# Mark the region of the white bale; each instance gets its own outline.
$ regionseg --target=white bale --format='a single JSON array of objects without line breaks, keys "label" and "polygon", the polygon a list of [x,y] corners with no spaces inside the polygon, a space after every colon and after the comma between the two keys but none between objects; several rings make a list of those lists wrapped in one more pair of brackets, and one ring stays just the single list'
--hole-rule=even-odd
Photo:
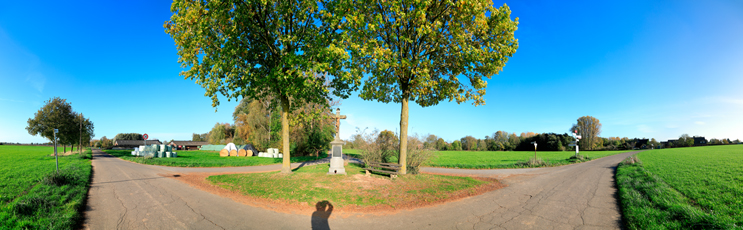
[{"label": "white bale", "polygon": [[283,158],[283,154],[279,153],[278,156],[278,158]]},{"label": "white bale", "polygon": [[171,157],[171,152],[166,152],[166,157],[169,158]]}]

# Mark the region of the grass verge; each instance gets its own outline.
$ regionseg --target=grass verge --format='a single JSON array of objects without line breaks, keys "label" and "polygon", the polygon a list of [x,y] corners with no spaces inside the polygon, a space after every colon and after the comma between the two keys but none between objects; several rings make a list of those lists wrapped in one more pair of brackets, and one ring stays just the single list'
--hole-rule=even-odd
[{"label": "grass verge", "polygon": [[[556,166],[577,163],[585,161],[623,153],[631,151],[580,151],[581,158],[578,159],[572,158],[576,153],[568,151],[537,151],[537,157],[544,163],[534,164],[530,164],[530,159],[534,158],[534,151],[524,151],[437,151],[434,158],[423,166],[450,168],[475,169],[522,168]],[[359,150],[354,149],[344,150],[344,153],[354,157],[360,157]]]},{"label": "grass verge", "polygon": [[298,168],[293,174],[285,175],[277,172],[246,174],[232,174],[211,176],[206,179],[210,182],[225,189],[239,192],[244,195],[266,199],[280,201],[302,205],[306,207],[315,206],[318,202],[326,201],[336,207],[360,208],[381,207],[397,208],[410,207],[415,207],[425,204],[434,203],[474,193],[479,186],[498,182],[462,177],[423,174],[413,175],[402,175],[395,179],[380,175],[373,174],[369,177],[365,176],[362,168],[355,164],[349,164],[345,167],[348,175],[339,175],[331,176],[327,175],[329,164],[322,164]]},{"label": "grass verge", "polygon": [[701,147],[655,150],[639,153],[634,160],[626,160],[618,166],[616,177],[625,225],[628,229],[740,229],[743,224],[743,169],[743,146],[710,146]]},{"label": "grass verge", "polygon": [[86,150],[83,155],[76,154],[59,158],[60,173],[55,173],[55,158],[47,155],[53,151],[53,147],[25,146],[0,146],[0,163],[5,166],[1,168],[0,185],[0,229],[72,229],[78,227],[83,219],[82,213],[85,206],[85,199],[89,187],[91,171],[91,150]]},{"label": "grass verge", "polygon": [[[131,156],[131,150],[104,150],[109,154],[125,160],[143,164],[182,167],[226,167],[253,166],[277,164],[282,163],[282,158],[267,158],[254,156],[252,157],[220,157],[219,152],[213,151],[177,151],[178,158],[153,158],[147,159],[143,157]],[[327,157],[327,154],[323,153],[318,157],[291,157],[291,163],[311,161]]]}]

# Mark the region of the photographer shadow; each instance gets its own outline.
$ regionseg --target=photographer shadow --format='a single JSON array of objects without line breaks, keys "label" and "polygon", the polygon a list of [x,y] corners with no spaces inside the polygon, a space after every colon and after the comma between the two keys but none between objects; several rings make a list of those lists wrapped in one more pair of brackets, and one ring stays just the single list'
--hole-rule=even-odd
[{"label": "photographer shadow", "polygon": [[312,229],[330,230],[328,220],[333,210],[333,205],[326,200],[316,203],[316,211],[312,213],[311,221]]}]

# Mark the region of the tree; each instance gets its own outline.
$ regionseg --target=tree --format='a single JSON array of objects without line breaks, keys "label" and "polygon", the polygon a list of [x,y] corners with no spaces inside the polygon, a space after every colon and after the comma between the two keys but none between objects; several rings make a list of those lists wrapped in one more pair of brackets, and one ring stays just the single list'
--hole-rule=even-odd
[{"label": "tree", "polygon": [[210,144],[218,145],[219,144],[225,144],[224,142],[227,136],[224,124],[216,123],[215,125],[210,132],[210,135],[209,140]]},{"label": "tree", "polygon": [[648,143],[651,144],[651,148],[657,148],[659,147],[659,143],[655,138],[651,138],[650,142]]},{"label": "tree", "polygon": [[436,135],[430,134],[428,136],[427,134],[424,144],[424,148],[429,149],[437,149],[437,147],[436,143],[439,138]]},{"label": "tree", "polygon": [[[392,0],[386,1],[364,0],[346,1],[350,8],[343,29],[348,32],[345,40],[350,51],[353,67],[369,74],[359,95],[363,100],[374,100],[386,103],[393,102],[401,104],[400,134],[401,138],[399,162],[402,166],[400,173],[406,174],[406,162],[408,127],[408,101],[413,101],[423,107],[433,106],[446,99],[460,103],[471,100],[475,106],[485,104],[484,98],[486,83],[482,77],[489,78],[502,70],[508,60],[515,52],[519,45],[514,35],[519,20],[511,21],[509,7],[505,5],[496,9],[491,0],[459,1],[412,1]],[[469,86],[459,81],[460,77],[469,79]]]},{"label": "tree", "polygon": [[337,30],[344,15],[336,14],[335,1],[326,2],[322,1],[203,1],[175,0],[170,8],[174,15],[164,25],[166,32],[174,39],[178,49],[179,61],[185,69],[180,75],[195,81],[207,90],[205,96],[211,96],[214,108],[220,104],[217,97],[220,93],[228,98],[270,99],[270,108],[281,107],[281,129],[283,156],[282,173],[291,173],[288,113],[310,101],[324,106],[330,98],[330,88],[335,96],[346,98],[357,88],[361,77],[360,73],[350,73],[347,51],[337,45],[342,34]]},{"label": "tree", "polygon": [[442,150],[446,150],[447,148],[447,142],[442,138],[438,138],[436,142],[436,149],[441,151]]},{"label": "tree", "polygon": [[[77,139],[78,135],[75,135],[79,130],[75,122],[75,116],[73,113],[71,105],[64,99],[57,97],[55,97],[46,101],[44,106],[35,113],[33,118],[28,119],[28,125],[26,129],[29,134],[34,136],[39,135],[55,143],[69,144],[73,143],[73,138]],[[57,140],[54,139],[54,129],[58,129]],[[66,148],[62,150],[66,152]]]},{"label": "tree", "polygon": [[581,142],[581,146],[585,146],[589,149],[593,150],[595,145],[598,141],[598,136],[601,132],[602,125],[598,119],[594,117],[590,116],[583,116],[578,119],[576,124],[573,125],[570,130],[571,133],[577,130],[578,134],[582,136]]},{"label": "tree", "polygon": [[480,139],[479,141],[478,139],[477,151],[487,151],[487,145],[485,140],[484,139]]},{"label": "tree", "polygon": [[676,142],[677,142],[676,145],[680,147],[690,147],[694,145],[694,139],[690,136],[687,134],[682,134]]},{"label": "tree", "polygon": [[477,150],[478,140],[475,138],[471,136],[467,136],[462,138],[461,139],[462,150],[469,150],[474,151],[472,150]]},{"label": "tree", "polygon": [[119,133],[111,140],[114,142],[115,142],[118,140],[144,140],[143,135],[138,133]]},{"label": "tree", "polygon": [[462,145],[460,141],[458,140],[456,140],[451,143],[451,150],[461,151],[462,149]]}]

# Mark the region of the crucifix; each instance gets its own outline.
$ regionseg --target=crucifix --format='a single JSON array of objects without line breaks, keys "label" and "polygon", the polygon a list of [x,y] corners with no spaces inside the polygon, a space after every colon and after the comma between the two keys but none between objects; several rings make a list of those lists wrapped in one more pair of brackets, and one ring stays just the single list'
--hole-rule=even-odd
[{"label": "crucifix", "polygon": [[339,138],[339,131],[340,123],[340,119],[345,119],[348,117],[345,115],[340,115],[340,108],[338,108],[337,107],[335,116],[333,116],[330,118],[335,120],[336,133],[336,137]]},{"label": "crucifix", "polygon": [[340,139],[339,134],[340,119],[346,119],[346,115],[340,115],[340,109],[338,108],[335,115],[332,119],[335,119],[336,125],[336,134],[334,140],[330,142],[331,146],[331,154],[330,165],[328,175],[346,175],[342,153],[342,145],[345,143]]}]

